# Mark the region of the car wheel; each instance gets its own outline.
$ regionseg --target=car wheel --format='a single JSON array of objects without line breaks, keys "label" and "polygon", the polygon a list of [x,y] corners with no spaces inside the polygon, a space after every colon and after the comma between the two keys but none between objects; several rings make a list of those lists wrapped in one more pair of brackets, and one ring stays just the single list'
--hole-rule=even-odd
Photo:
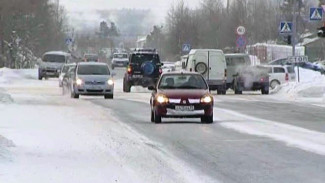
[{"label": "car wheel", "polygon": [[62,95],[65,95],[66,91],[66,88],[63,84],[62,89]]},{"label": "car wheel", "polygon": [[108,99],[113,99],[113,97],[114,99],[113,94],[108,94],[103,96],[105,97],[103,98]]},{"label": "car wheel", "polygon": [[151,122],[155,122],[154,115],[154,113],[151,109]]},{"label": "car wheel", "polygon": [[115,67],[114,66],[113,64],[112,67],[113,71]]},{"label": "car wheel", "polygon": [[209,116],[205,116],[201,117],[201,122],[204,123],[209,123],[207,124],[213,123],[213,115]]},{"label": "car wheel", "polygon": [[208,71],[208,67],[205,63],[201,62],[200,62],[196,64],[195,68],[195,72],[197,72],[203,75]]},{"label": "car wheel", "polygon": [[74,88],[72,85],[71,90],[71,98],[78,99],[79,97],[79,95],[75,93]]},{"label": "car wheel", "polygon": [[280,86],[280,82],[276,80],[273,80],[270,84],[271,89],[275,89],[279,84]]},{"label": "car wheel", "polygon": [[43,79],[43,76],[39,74],[38,79],[41,80]]},{"label": "car wheel", "polygon": [[74,93],[74,91],[71,95],[71,98],[78,99],[79,99],[79,95]]},{"label": "car wheel", "polygon": [[242,91],[236,90],[235,89],[235,94],[240,95],[242,94]]},{"label": "car wheel", "polygon": [[126,82],[123,82],[123,90],[124,92],[129,93],[131,90],[131,86],[128,82],[124,81]]},{"label": "car wheel", "polygon": [[269,94],[269,90],[265,88],[262,88],[261,91],[262,95],[268,95]]},{"label": "car wheel", "polygon": [[162,122],[161,118],[162,120],[161,116],[158,116],[155,112],[154,114],[154,122],[156,123],[160,123]]}]

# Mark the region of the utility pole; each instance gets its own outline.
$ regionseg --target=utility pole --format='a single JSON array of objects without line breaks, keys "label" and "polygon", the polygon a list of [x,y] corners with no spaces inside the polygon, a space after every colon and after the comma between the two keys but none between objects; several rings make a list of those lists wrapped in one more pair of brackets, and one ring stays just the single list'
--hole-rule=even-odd
[{"label": "utility pole", "polygon": [[[298,7],[299,6],[300,7],[300,2],[296,1],[294,1],[293,6],[293,11],[292,32],[291,40],[292,44],[292,56],[295,57],[296,55],[296,45],[297,29],[297,3],[299,3]],[[297,65],[298,75],[298,82],[300,82],[300,73],[299,64]],[[298,10],[300,13],[300,9]]]},{"label": "utility pole", "polygon": [[60,9],[60,0],[57,0],[57,21],[59,21],[59,17],[60,11],[59,13]]}]

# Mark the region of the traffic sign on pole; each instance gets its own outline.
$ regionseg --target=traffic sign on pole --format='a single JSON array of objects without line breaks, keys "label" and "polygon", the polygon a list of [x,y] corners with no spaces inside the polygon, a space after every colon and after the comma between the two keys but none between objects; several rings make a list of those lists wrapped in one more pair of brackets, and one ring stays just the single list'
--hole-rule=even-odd
[{"label": "traffic sign on pole", "polygon": [[72,44],[73,41],[72,38],[66,38],[65,40],[65,44],[68,45]]},{"label": "traffic sign on pole", "polygon": [[321,8],[310,8],[310,20],[313,21],[321,21],[323,17],[323,8],[319,7]]},{"label": "traffic sign on pole", "polygon": [[292,32],[292,26],[293,28],[292,22],[286,22],[284,21],[280,23],[280,33],[283,34],[291,34]]},{"label": "traffic sign on pole", "polygon": [[236,32],[237,30],[237,34],[241,36],[245,34],[246,30],[244,26],[239,26],[238,28],[237,26]]},{"label": "traffic sign on pole", "polygon": [[306,62],[308,62],[308,57],[306,56],[290,56],[292,57],[288,57],[287,60],[288,63],[296,64]]},{"label": "traffic sign on pole", "polygon": [[247,42],[246,43],[246,38],[243,36],[238,36],[236,42],[236,44],[238,48],[242,48],[245,47]]},{"label": "traffic sign on pole", "polygon": [[191,45],[189,44],[183,44],[182,48],[182,52],[190,52],[191,48]]}]

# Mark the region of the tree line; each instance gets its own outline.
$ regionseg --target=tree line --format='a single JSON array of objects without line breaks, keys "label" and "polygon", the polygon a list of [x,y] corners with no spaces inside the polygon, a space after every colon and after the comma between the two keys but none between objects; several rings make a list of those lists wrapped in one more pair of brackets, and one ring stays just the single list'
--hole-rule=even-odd
[{"label": "tree line", "polygon": [[231,50],[232,52],[236,52],[236,40],[238,36],[235,29],[240,25],[246,28],[245,38],[248,44],[254,44],[260,42],[276,42],[280,44],[286,44],[287,37],[279,34],[279,23],[285,20],[287,21],[292,20],[292,8],[295,4],[300,13],[297,20],[298,28],[298,35],[301,35],[307,31],[312,31],[315,26],[308,22],[309,6],[318,6],[319,0],[313,0],[309,1],[301,0],[226,0],[226,4],[224,0],[202,0],[198,8],[194,9],[189,8],[183,0],[179,0],[176,4],[172,5],[168,12],[164,26],[155,26],[147,37],[147,47],[154,46],[160,50],[165,59],[176,60],[183,54],[181,50],[183,43],[191,44],[193,48],[205,48]]},{"label": "tree line", "polygon": [[66,48],[64,44],[65,37],[65,33],[67,30],[67,24],[64,9],[50,0],[0,0],[0,41],[1,45],[0,50],[0,67],[3,66],[14,68],[32,67],[35,63],[35,58],[41,56],[45,51],[52,50],[62,50]]}]

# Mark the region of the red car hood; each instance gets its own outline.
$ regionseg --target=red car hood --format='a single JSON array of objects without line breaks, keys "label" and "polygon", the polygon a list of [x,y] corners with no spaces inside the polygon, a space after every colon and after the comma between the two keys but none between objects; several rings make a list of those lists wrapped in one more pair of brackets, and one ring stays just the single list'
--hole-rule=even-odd
[{"label": "red car hood", "polygon": [[209,91],[207,90],[197,90],[193,89],[193,90],[171,89],[167,89],[165,90],[158,90],[157,94],[162,94],[169,98],[176,98],[174,99],[183,98],[198,99],[207,94],[209,94]]}]

